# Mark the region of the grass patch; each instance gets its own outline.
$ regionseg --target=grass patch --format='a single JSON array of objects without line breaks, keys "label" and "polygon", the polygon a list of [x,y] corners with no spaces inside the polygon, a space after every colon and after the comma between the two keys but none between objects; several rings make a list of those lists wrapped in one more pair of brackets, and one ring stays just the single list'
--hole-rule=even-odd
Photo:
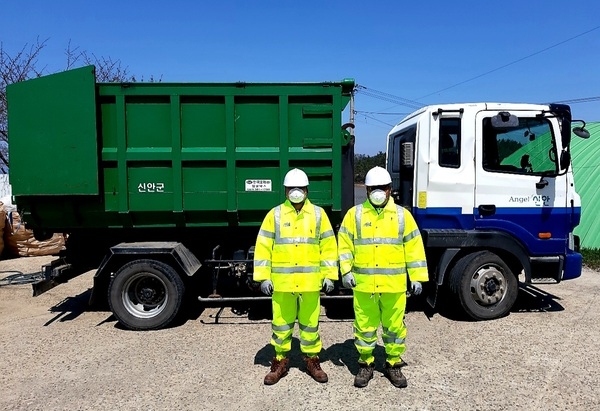
[{"label": "grass patch", "polygon": [[582,248],[580,251],[583,257],[583,264],[586,266],[595,270],[600,270],[600,248]]}]

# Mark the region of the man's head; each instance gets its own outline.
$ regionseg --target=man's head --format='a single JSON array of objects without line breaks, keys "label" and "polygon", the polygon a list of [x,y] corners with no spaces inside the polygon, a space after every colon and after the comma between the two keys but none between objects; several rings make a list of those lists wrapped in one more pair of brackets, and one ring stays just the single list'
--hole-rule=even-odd
[{"label": "man's head", "polygon": [[285,194],[287,199],[298,209],[301,208],[307,196],[309,181],[305,172],[299,169],[295,168],[287,173],[284,179]]},{"label": "man's head", "polygon": [[367,195],[370,202],[374,207],[383,207],[387,204],[391,190],[391,177],[388,171],[381,167],[376,166],[368,171],[365,178],[365,183],[367,191]]}]

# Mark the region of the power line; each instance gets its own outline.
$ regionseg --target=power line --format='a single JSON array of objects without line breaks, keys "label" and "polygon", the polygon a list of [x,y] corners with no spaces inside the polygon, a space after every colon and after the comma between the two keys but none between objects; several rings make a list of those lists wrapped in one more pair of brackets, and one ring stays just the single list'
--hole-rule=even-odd
[{"label": "power line", "polygon": [[556,103],[570,104],[585,103],[589,102],[600,101],[600,96],[597,96],[593,97],[587,97],[574,99],[558,101],[552,101]]},{"label": "power line", "polygon": [[489,71],[445,88],[421,97],[416,100],[419,100],[447,90],[466,83],[474,80],[497,71],[527,59],[563,44],[573,40],[577,38],[587,34],[600,28],[600,25],[593,28],[577,35],[560,42],[524,57],[511,62]]},{"label": "power line", "polygon": [[[600,25],[550,46],[526,56],[471,78],[442,89],[419,98],[419,100],[450,89],[474,80],[525,60],[566,43],[587,34],[600,28]],[[404,98],[388,93],[365,87],[361,85],[356,85],[356,91],[366,96],[373,98],[408,107],[414,109],[419,109],[425,105],[417,101]],[[555,101],[556,103],[573,104],[592,102],[600,100],[600,96],[596,96],[559,101]],[[385,115],[389,113],[377,112],[362,112],[366,115],[366,113],[378,115]],[[369,116],[368,117],[376,121],[381,121]],[[399,113],[396,115],[405,115],[405,113]],[[395,115],[393,112],[388,114]],[[384,122],[382,124],[388,124]]]},{"label": "power line", "polygon": [[390,124],[380,120],[374,117],[365,114],[361,114],[365,117],[381,123],[386,125],[390,127],[394,127],[394,124]]},{"label": "power line", "polygon": [[399,112],[373,112],[367,111],[355,110],[355,113],[359,114],[363,114],[382,115],[394,115],[398,116],[403,115],[407,115],[411,113]]},{"label": "power line", "polygon": [[369,92],[381,95],[382,96],[401,101],[413,106],[415,106],[418,108],[422,107],[423,105],[422,103],[412,100],[401,97],[399,97],[389,93],[380,91],[360,85],[357,85],[357,90],[366,90]]},{"label": "power line", "polygon": [[386,101],[393,103],[397,105],[401,105],[406,106],[413,109],[417,109],[425,106],[421,103],[400,97],[387,93],[372,89],[361,85],[357,85],[356,90],[357,92],[369,97]]}]

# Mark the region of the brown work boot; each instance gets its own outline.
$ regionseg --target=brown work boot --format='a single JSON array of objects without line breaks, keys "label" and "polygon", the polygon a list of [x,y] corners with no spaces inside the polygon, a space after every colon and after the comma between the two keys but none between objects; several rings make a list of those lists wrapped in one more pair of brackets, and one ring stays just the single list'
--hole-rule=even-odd
[{"label": "brown work boot", "polygon": [[273,358],[270,371],[264,378],[264,385],[271,385],[275,384],[288,373],[288,369],[289,359],[284,357],[282,360],[278,360],[275,358]]},{"label": "brown work boot", "polygon": [[369,381],[373,378],[374,368],[373,364],[367,364],[359,361],[359,370],[355,377],[354,386],[359,388],[363,388],[367,386]]},{"label": "brown work boot", "polygon": [[321,369],[320,365],[320,361],[318,355],[313,357],[305,357],[304,360],[306,364],[306,370],[309,375],[316,381],[321,383],[325,383],[328,381],[328,377],[326,373]]},{"label": "brown work boot", "polygon": [[393,366],[386,362],[384,372],[385,375],[395,387],[399,388],[403,388],[407,387],[407,379],[403,374],[401,370],[401,363],[398,363]]}]

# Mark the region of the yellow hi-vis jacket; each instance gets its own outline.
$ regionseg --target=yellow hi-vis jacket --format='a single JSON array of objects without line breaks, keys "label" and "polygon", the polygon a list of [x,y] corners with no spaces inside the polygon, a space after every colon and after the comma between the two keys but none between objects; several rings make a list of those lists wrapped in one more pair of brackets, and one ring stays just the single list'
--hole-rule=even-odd
[{"label": "yellow hi-vis jacket", "polygon": [[270,279],[273,283],[274,291],[283,292],[305,292],[321,290],[323,279],[328,278],[334,281],[338,279],[337,246],[335,235],[327,215],[322,208],[314,205],[307,199],[299,213],[288,200],[268,212],[260,228],[255,247],[253,279],[259,282]]},{"label": "yellow hi-vis jacket", "polygon": [[396,205],[391,197],[379,215],[368,200],[350,209],[345,216],[338,234],[338,249],[341,275],[352,272],[356,281],[355,291],[370,293],[392,293],[405,292],[407,288],[407,272],[411,281],[428,282],[428,276],[425,252],[420,232],[414,219],[410,212],[402,207]]}]

